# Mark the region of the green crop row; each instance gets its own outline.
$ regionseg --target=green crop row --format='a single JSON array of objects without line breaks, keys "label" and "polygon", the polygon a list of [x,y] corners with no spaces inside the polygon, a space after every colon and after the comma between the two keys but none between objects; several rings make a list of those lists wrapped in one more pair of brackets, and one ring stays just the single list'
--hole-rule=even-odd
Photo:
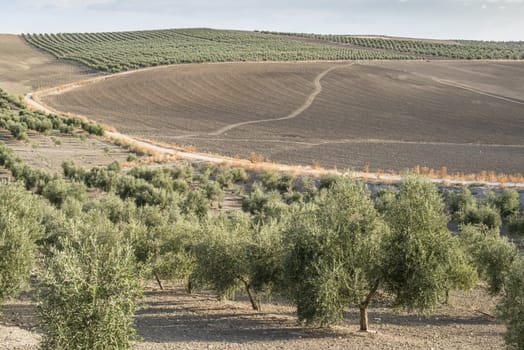
[{"label": "green crop row", "polygon": [[414,55],[442,57],[456,59],[524,59],[524,42],[463,41],[437,41],[393,38],[387,37],[373,37],[342,35],[330,35],[299,33],[291,33],[261,32],[272,36],[277,35],[291,37],[297,37],[343,44],[353,47],[359,47],[373,49],[378,49],[386,51]]},{"label": "green crop row", "polygon": [[205,29],[177,29],[175,30],[162,30],[127,32],[95,33],[24,34],[24,38],[33,45],[52,54],[57,58],[76,61],[99,70],[116,72],[145,67],[171,64],[213,62],[260,61],[345,60],[368,59],[406,59],[411,57],[402,54],[386,53],[364,49],[344,47],[321,43],[309,42],[254,32],[247,32]]}]

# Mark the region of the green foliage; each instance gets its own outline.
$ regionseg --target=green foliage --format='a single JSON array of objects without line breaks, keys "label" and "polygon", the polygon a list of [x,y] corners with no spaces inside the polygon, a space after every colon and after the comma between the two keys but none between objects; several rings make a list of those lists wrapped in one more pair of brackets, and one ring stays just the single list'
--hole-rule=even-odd
[{"label": "green foliage", "polygon": [[108,221],[98,216],[91,216],[81,221],[72,223],[68,237],[61,239],[62,250],[53,249],[53,255],[46,260],[46,270],[39,285],[39,298],[41,302],[39,309],[41,325],[45,330],[42,345],[42,349],[131,349],[133,341],[137,339],[133,324],[134,314],[137,308],[136,301],[140,294],[140,287],[132,250],[129,244],[125,243],[121,233]]},{"label": "green foliage", "polygon": [[65,178],[76,181],[84,181],[85,175],[86,177],[86,172],[82,167],[75,165],[75,163],[71,160],[67,160],[62,163],[62,167],[64,175]]},{"label": "green foliage", "polygon": [[81,125],[82,129],[86,131],[90,134],[93,134],[99,136],[103,136],[104,134],[104,128],[100,125],[94,122],[82,122]]},{"label": "green foliage", "polygon": [[260,309],[252,292],[264,292],[269,293],[280,283],[282,276],[281,260],[282,252],[281,238],[277,223],[253,226],[247,216],[241,215],[234,215],[230,218],[221,216],[208,220],[203,227],[202,237],[199,243],[195,245],[194,250],[197,264],[194,274],[194,279],[204,285],[211,287],[222,298],[230,296],[233,292],[240,288],[244,288],[250,298],[253,309]]},{"label": "green foliage", "polygon": [[379,213],[385,213],[389,207],[393,204],[396,198],[397,191],[393,188],[390,187],[386,188],[380,188],[376,193],[374,199],[375,206]]},{"label": "green foliage", "polygon": [[499,316],[504,322],[507,328],[507,331],[504,337],[507,345],[511,349],[521,350],[524,349],[524,258],[519,257],[512,265],[508,275],[505,287],[505,292],[501,301],[498,306]]},{"label": "green foliage", "polygon": [[114,191],[123,199],[133,198],[137,206],[150,205],[166,205],[170,200],[168,191],[156,188],[145,180],[140,178],[136,178],[128,175],[118,178]]},{"label": "green foliage", "polygon": [[188,192],[185,199],[182,204],[182,208],[185,214],[193,214],[200,218],[204,218],[208,213],[210,205],[208,197],[206,192],[201,189],[199,189]]},{"label": "green foliage", "polygon": [[245,170],[241,168],[235,167],[231,169],[230,172],[232,176],[232,180],[234,183],[243,182],[247,181],[248,177],[248,176]]},{"label": "green foliage", "polygon": [[11,121],[8,121],[6,127],[14,137],[18,140],[28,141],[27,128],[25,124],[13,121],[9,120]]},{"label": "green foliage", "polygon": [[508,226],[508,230],[511,236],[524,237],[524,216],[520,216],[513,219],[509,222]]},{"label": "green foliage", "polygon": [[510,242],[505,237],[501,237],[497,230],[490,230],[484,226],[478,226],[469,225],[461,227],[460,236],[461,240],[466,248],[480,276],[488,282],[490,293],[495,295],[501,292],[504,288],[505,282],[510,272],[511,267],[518,255],[517,247]]},{"label": "green foliage", "polygon": [[250,213],[259,221],[266,221],[272,219],[279,219],[287,209],[287,205],[283,202],[279,193],[275,191],[265,192],[259,183],[255,182],[252,187],[248,196],[244,197],[242,204],[243,210]]},{"label": "green foliage", "polygon": [[513,189],[505,189],[500,195],[496,196],[493,203],[495,207],[499,210],[500,214],[503,219],[512,219],[517,217],[519,210],[519,195],[517,191]]},{"label": "green foliage", "polygon": [[266,61],[328,60],[369,59],[403,59],[408,58],[402,55],[363,49],[356,49],[345,46],[338,46],[308,41],[292,40],[282,36],[262,34],[262,33],[196,28],[192,29],[175,29],[126,32],[85,33],[35,34],[24,34],[24,38],[30,43],[60,59],[70,59],[98,70],[115,72],[144,67],[170,64],[212,62]]},{"label": "green foliage", "polygon": [[[103,136],[104,130],[102,126],[93,122],[85,122],[78,118],[72,117],[64,117],[53,114],[48,114],[39,111],[33,112],[28,110],[23,102],[15,98],[8,96],[4,91],[0,89],[0,117],[0,128],[5,128],[9,130],[14,137],[20,140],[28,141],[27,130],[33,130],[40,133],[47,134],[52,130],[56,130],[68,134],[73,134],[75,128],[83,128],[87,133]],[[15,109],[19,110],[17,113]]]},{"label": "green foliage", "polygon": [[406,54],[417,55],[443,57],[458,59],[522,59],[524,52],[524,42],[466,41],[462,40],[437,42],[433,41],[395,38],[387,37],[389,38],[362,36],[296,33],[283,33],[263,32],[263,33],[284,35],[288,36],[310,38],[343,44],[349,44],[353,46],[365,48],[385,50],[392,52],[401,52]]},{"label": "green foliage", "polygon": [[217,292],[220,298],[229,297],[236,290],[245,284],[249,284],[249,267],[246,261],[246,246],[249,241],[249,221],[246,217],[237,215],[231,219],[221,216],[209,220],[203,226],[202,239],[194,248],[197,261],[197,268],[195,272],[195,279],[202,284],[207,285]]},{"label": "green foliage", "polygon": [[472,267],[468,266],[462,251],[458,249],[458,244],[447,228],[447,218],[444,212],[444,203],[438,193],[435,185],[424,179],[411,176],[402,179],[397,200],[386,210],[386,218],[391,230],[391,234],[386,241],[385,272],[385,287],[396,295],[396,304],[411,309],[415,309],[421,312],[429,312],[440,302],[444,300],[449,289],[459,287],[470,287],[475,278],[475,273]]},{"label": "green foliage", "polygon": [[454,214],[458,212],[462,211],[466,208],[470,207],[474,207],[476,205],[476,201],[472,194],[470,190],[467,186],[463,186],[460,192],[450,191],[446,191],[446,203],[448,207],[450,214]]},{"label": "green foliage", "polygon": [[351,302],[360,303],[362,299],[374,286],[380,278],[381,254],[381,239],[387,232],[374,207],[368,191],[360,184],[345,179],[341,179],[334,183],[317,205],[305,205],[299,213],[294,215],[286,234],[288,255],[285,260],[285,277],[288,284],[289,295],[297,305],[297,313],[300,320],[304,320],[311,324],[329,325],[341,320],[343,309]]},{"label": "green foliage", "polygon": [[217,201],[221,202],[222,201],[224,197],[224,193],[219,183],[215,181],[209,181],[204,187],[204,189],[206,193],[207,198],[211,201]]},{"label": "green foliage", "polygon": [[272,170],[262,170],[257,176],[257,182],[262,185],[265,190],[269,190],[269,191],[277,189],[279,184],[279,177],[278,173]]},{"label": "green foliage", "polygon": [[338,175],[331,174],[321,177],[321,178],[318,186],[319,190],[326,189],[328,189],[333,186],[336,182],[340,180],[342,178]]},{"label": "green foliage", "polygon": [[39,224],[38,209],[33,195],[27,192],[17,184],[4,184],[0,183],[0,305],[7,298],[16,296],[23,288],[27,286],[31,270],[34,264],[35,244],[35,240],[43,236],[43,227]]},{"label": "green foliage", "polygon": [[60,207],[64,203],[67,198],[73,198],[81,202],[85,201],[87,197],[85,187],[83,184],[75,182],[68,182],[61,178],[54,178],[45,185],[42,190],[42,196],[49,200],[51,203]]}]

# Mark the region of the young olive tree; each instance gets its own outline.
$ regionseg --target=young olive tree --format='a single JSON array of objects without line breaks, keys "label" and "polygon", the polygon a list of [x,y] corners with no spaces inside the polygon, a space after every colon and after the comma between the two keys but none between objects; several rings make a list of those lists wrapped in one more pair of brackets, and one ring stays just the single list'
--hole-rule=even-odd
[{"label": "young olive tree", "polygon": [[250,219],[245,215],[237,214],[229,218],[222,216],[210,219],[204,224],[201,241],[195,245],[194,249],[196,260],[196,267],[194,278],[204,284],[209,286],[218,293],[219,297],[226,297],[239,288],[244,288],[250,300],[253,310],[259,310],[261,306],[257,302],[255,293],[261,291],[269,291],[281,278],[281,246],[276,225],[271,224],[253,226]]},{"label": "young olive tree", "polygon": [[506,325],[507,329],[505,336],[506,343],[510,349],[524,350],[524,257],[519,257],[513,264],[509,272],[505,287],[505,291],[498,307],[499,315]]},{"label": "young olive tree", "polygon": [[435,185],[420,177],[408,176],[402,180],[397,198],[386,211],[386,220],[392,232],[385,241],[384,287],[395,295],[397,305],[422,312],[429,312],[440,302],[445,300],[449,290],[455,288],[468,289],[474,286],[476,279],[476,274],[474,268],[468,264],[466,256],[457,239],[453,237],[447,226],[448,221],[444,211],[444,203],[438,193]]},{"label": "young olive tree", "polygon": [[498,230],[492,230],[485,226],[465,225],[460,228],[460,240],[468,253],[473,264],[476,268],[480,277],[488,282],[489,290],[491,294],[496,295],[504,290],[504,285],[510,273],[511,268],[518,255],[517,247],[506,238],[501,236]]},{"label": "young olive tree", "polygon": [[379,216],[364,185],[345,179],[337,179],[326,193],[319,200],[318,205],[306,204],[291,222],[286,233],[288,252],[285,261],[285,281],[288,285],[288,291],[292,299],[296,303],[298,318],[312,324],[327,325],[340,321],[343,310],[350,302],[358,305],[361,313],[361,330],[367,330],[367,308],[380,284],[383,252],[381,241],[388,235],[388,230]]},{"label": "young olive tree", "polygon": [[6,298],[15,297],[26,286],[29,279],[31,270],[34,264],[35,247],[35,240],[42,238],[43,234],[43,227],[40,223],[38,216],[39,211],[34,196],[17,184],[4,184],[0,183],[0,305]]},{"label": "young olive tree", "polygon": [[141,292],[133,251],[130,245],[124,242],[122,233],[108,220],[98,215],[85,216],[70,223],[70,233],[60,241],[61,249],[52,248],[52,255],[46,259],[46,269],[39,286],[39,313],[41,324],[45,331],[42,344],[42,349],[131,349],[133,341],[137,338],[133,325],[136,301]]}]

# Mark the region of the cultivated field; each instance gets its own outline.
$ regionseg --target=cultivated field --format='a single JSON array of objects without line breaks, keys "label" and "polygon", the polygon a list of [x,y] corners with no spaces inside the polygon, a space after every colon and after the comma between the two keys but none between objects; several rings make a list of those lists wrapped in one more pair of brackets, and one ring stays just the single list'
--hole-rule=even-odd
[{"label": "cultivated field", "polygon": [[40,34],[23,35],[28,42],[58,58],[78,62],[99,70],[115,72],[145,67],[170,64],[187,63],[255,61],[284,61],[329,60],[379,59],[407,59],[411,56],[390,52],[381,52],[363,47],[348,47],[333,45],[326,42],[313,42],[309,40],[297,40],[288,37],[244,31],[220,30],[195,28],[193,29],[179,29],[121,32]]},{"label": "cultivated field", "polygon": [[360,169],[366,165],[373,169],[400,170],[418,165],[439,168],[443,166],[454,172],[476,172],[487,170],[515,173],[524,171],[524,63],[503,61],[373,62],[360,62],[329,63],[245,63],[172,66],[124,75],[55,95],[44,97],[42,101],[59,110],[81,114],[113,126],[124,133],[171,143],[193,145],[201,151],[246,157],[253,151],[278,162],[308,164],[318,160],[322,166]]},{"label": "cultivated field", "polygon": [[78,137],[70,135],[55,133],[53,135],[47,136],[34,132],[29,133],[30,140],[28,143],[16,140],[12,137],[8,131],[0,128],[0,141],[8,145],[23,162],[28,165],[35,168],[45,170],[51,173],[62,173],[62,162],[69,160],[74,160],[76,164],[86,169],[101,166],[106,166],[114,161],[125,162],[130,152],[122,148],[101,140],[93,138],[87,138],[83,140]]},{"label": "cultivated field", "polygon": [[95,73],[92,69],[76,64],[69,62],[68,63],[58,60],[53,56],[35,48],[27,43],[22,37],[14,35],[6,35],[0,34],[0,87],[12,94],[23,94],[40,88],[53,86],[82,79]]}]

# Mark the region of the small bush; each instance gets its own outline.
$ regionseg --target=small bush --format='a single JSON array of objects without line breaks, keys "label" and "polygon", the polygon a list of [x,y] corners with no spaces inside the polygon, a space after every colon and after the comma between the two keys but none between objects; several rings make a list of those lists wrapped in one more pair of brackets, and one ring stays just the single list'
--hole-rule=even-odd
[{"label": "small bush", "polygon": [[69,196],[81,202],[85,202],[87,197],[84,184],[73,182],[68,182],[60,178],[56,178],[48,182],[42,190],[42,196],[48,199],[51,203],[60,207]]},{"label": "small bush", "polygon": [[279,182],[280,179],[278,174],[274,171],[270,170],[263,170],[257,177],[257,181],[267,190],[275,190],[278,188]]}]

